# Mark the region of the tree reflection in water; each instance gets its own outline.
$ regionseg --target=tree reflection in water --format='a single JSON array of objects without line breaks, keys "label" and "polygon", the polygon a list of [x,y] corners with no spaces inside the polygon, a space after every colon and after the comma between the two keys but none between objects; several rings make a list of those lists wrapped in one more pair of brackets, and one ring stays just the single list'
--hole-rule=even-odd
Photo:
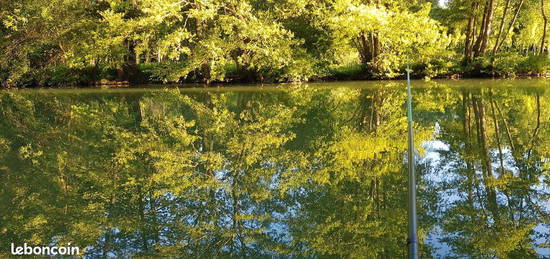
[{"label": "tree reflection in water", "polygon": [[[400,83],[385,83],[371,87],[299,87],[221,91],[152,90],[140,91],[0,91],[0,244],[65,244],[70,242],[86,249],[86,258],[131,256],[214,257],[349,257],[394,258],[406,254],[406,119],[404,107],[405,92]],[[541,87],[459,87],[431,83],[415,90],[416,144],[419,154],[426,156],[419,165],[419,232],[422,256],[436,256],[447,245],[446,256],[485,258],[525,258],[549,252],[537,246],[548,242],[548,204],[550,112],[547,90]],[[444,148],[422,150],[423,143],[437,143]],[[0,250],[0,255],[9,255],[7,246]]]}]

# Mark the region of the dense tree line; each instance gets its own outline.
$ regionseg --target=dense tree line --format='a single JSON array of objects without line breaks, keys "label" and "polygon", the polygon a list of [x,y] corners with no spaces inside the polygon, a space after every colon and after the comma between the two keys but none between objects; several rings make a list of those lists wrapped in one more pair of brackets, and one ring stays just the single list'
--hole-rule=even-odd
[{"label": "dense tree line", "polygon": [[474,76],[487,75],[510,76],[529,73],[539,74],[545,72],[548,66],[547,26],[548,4],[545,0],[450,0],[441,5],[436,1],[355,0],[282,0],[264,1],[210,0],[206,1],[184,0],[25,0],[19,1],[1,0],[0,5],[0,79],[3,86],[54,85],[88,83],[104,80],[129,80],[133,82],[238,82],[301,81],[317,79],[368,79],[393,78],[401,75],[406,64],[410,63],[417,77],[431,77],[457,75]]}]

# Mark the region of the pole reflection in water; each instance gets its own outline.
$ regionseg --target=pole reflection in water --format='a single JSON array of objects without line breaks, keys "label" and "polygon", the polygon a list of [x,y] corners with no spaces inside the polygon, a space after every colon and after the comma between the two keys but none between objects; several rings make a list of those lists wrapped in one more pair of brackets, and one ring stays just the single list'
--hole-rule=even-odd
[{"label": "pole reflection in water", "polygon": [[408,156],[407,158],[408,168],[408,237],[407,244],[409,248],[408,252],[409,254],[409,258],[414,259],[418,258],[418,249],[417,226],[416,201],[416,191],[415,156],[413,120],[412,107],[412,98],[410,78],[410,72],[407,65],[407,122],[408,126],[407,130],[408,136]]}]

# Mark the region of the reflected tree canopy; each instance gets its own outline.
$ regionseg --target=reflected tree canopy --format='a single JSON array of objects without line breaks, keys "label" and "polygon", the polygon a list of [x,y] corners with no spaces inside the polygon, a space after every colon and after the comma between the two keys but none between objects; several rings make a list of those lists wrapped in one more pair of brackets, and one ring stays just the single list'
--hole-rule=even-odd
[{"label": "reflected tree canopy", "polygon": [[439,183],[440,191],[445,192],[442,197],[449,206],[442,211],[441,219],[445,240],[458,255],[480,258],[519,258],[536,257],[536,249],[548,244],[550,232],[548,228],[549,211],[548,202],[548,181],[550,116],[548,100],[543,89],[518,89],[511,91],[490,89],[462,90],[453,97],[453,104],[446,108],[446,118],[440,120],[440,135],[439,140],[447,144],[447,149],[438,151],[442,158],[431,171],[445,179]]},{"label": "reflected tree canopy", "polygon": [[[171,257],[294,257],[301,258],[350,257],[394,258],[406,255],[407,212],[406,201],[406,115],[404,111],[405,92],[399,83],[385,83],[374,87],[300,87],[230,91],[151,90],[141,91],[3,91],[0,97],[0,243],[48,245],[71,243],[85,249],[85,258],[162,256]],[[550,158],[550,105],[546,89],[539,87],[453,87],[432,83],[415,89],[415,128],[417,152],[422,158],[418,166],[420,240],[422,255],[428,257],[444,253],[457,257],[494,258],[525,258],[547,253],[549,212],[548,207]],[[9,255],[8,247],[3,247],[0,255]]]}]

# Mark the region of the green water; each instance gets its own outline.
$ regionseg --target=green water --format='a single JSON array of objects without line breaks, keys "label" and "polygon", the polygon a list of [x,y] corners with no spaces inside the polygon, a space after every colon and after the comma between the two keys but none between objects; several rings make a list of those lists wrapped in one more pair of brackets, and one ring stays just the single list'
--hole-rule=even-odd
[{"label": "green water", "polygon": [[[407,185],[405,88],[402,82],[387,81],[199,89],[161,89],[154,87],[135,89],[98,89],[10,90],[0,92],[0,257],[10,256],[9,245],[64,245],[70,242],[85,250],[85,258],[126,257],[157,258],[265,257],[324,258],[400,258],[406,255],[407,218]],[[550,256],[550,80],[463,80],[455,81],[413,82],[413,102],[417,154],[418,214],[421,257],[526,258]]]}]

